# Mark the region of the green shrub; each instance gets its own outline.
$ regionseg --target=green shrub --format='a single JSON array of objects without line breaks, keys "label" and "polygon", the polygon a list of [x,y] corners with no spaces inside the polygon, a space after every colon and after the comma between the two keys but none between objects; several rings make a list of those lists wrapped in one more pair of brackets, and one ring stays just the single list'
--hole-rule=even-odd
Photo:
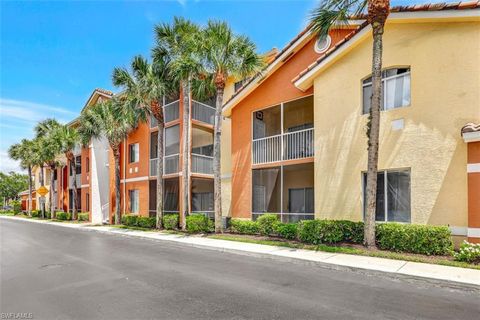
[{"label": "green shrub", "polygon": [[145,217],[139,216],[137,219],[137,226],[143,228],[155,228],[156,226],[156,218],[154,217]]},{"label": "green shrub", "polygon": [[335,223],[337,223],[342,231],[343,235],[343,241],[346,241],[354,243],[361,244],[363,243],[364,235],[364,223],[362,222],[357,222],[346,220],[335,220]]},{"label": "green shrub", "polygon": [[455,260],[464,262],[480,264],[480,243],[475,244],[464,241],[460,247],[459,251],[454,254],[454,256]]},{"label": "green shrub", "polygon": [[38,218],[41,214],[39,210],[32,210],[31,213],[31,217],[36,218]]},{"label": "green shrub", "polygon": [[273,235],[275,225],[280,222],[279,221],[278,216],[274,214],[263,214],[256,220],[258,224],[260,234],[267,236]]},{"label": "green shrub", "polygon": [[78,213],[78,221],[89,221],[89,213],[87,212],[83,213]]},{"label": "green shrub", "polygon": [[199,233],[212,232],[214,229],[214,223],[207,217],[201,214],[196,214],[188,216],[187,215],[186,222],[186,226],[187,232],[192,233]]},{"label": "green shrub", "polygon": [[163,225],[165,229],[170,230],[174,230],[178,228],[179,222],[179,215],[177,214],[167,214],[163,216]]},{"label": "green shrub", "polygon": [[71,213],[67,212],[57,212],[56,215],[56,219],[59,220],[71,220]]},{"label": "green shrub", "polygon": [[245,220],[236,219],[232,219],[230,223],[230,228],[232,232],[242,234],[246,234],[251,235],[260,233],[259,232],[259,225],[257,221]]},{"label": "green shrub", "polygon": [[312,244],[329,243],[335,243],[343,241],[344,237],[342,228],[340,224],[333,220],[303,220],[298,225],[298,238],[303,242]]},{"label": "green shrub", "polygon": [[[122,224],[126,226],[137,226],[137,223],[138,217],[139,216],[130,214],[126,214],[122,216],[121,219]],[[115,219],[114,217],[113,219]]]},{"label": "green shrub", "polygon": [[274,232],[279,236],[283,238],[291,240],[296,239],[297,235],[297,224],[293,223],[280,223],[280,222],[274,225]]},{"label": "green shrub", "polygon": [[379,248],[399,252],[406,252],[430,255],[444,255],[451,254],[453,248],[453,244],[451,238],[451,232],[447,226],[412,225],[410,224],[388,223],[377,224],[376,233],[376,240]]},{"label": "green shrub", "polygon": [[10,201],[11,206],[12,204],[13,210],[13,211],[15,215],[21,212],[21,201],[19,200],[14,200]]}]

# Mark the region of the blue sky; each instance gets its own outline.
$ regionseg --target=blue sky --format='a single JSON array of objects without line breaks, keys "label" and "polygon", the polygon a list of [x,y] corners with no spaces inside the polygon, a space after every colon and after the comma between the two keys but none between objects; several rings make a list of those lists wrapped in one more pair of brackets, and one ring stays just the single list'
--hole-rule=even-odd
[{"label": "blue sky", "polygon": [[[173,16],[183,16],[201,24],[210,18],[227,20],[236,32],[248,35],[257,45],[260,53],[275,47],[281,48],[306,25],[308,13],[319,2],[315,0],[223,1],[182,0],[162,1],[86,1],[1,1],[0,82],[0,171],[18,170],[17,164],[8,158],[6,151],[11,144],[33,136],[32,129],[36,122],[47,117],[53,117],[65,123],[76,117],[94,88],[99,87],[115,91],[110,80],[112,69],[116,66],[127,66],[133,56],[139,54],[148,55],[153,42],[152,28],[156,23],[172,21]],[[393,1],[393,5],[411,3],[415,1]]]}]

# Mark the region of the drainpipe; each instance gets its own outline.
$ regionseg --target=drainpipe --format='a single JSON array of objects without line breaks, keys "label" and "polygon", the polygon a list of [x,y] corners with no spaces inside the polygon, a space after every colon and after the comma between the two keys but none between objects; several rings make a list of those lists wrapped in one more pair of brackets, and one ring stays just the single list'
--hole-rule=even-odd
[{"label": "drainpipe", "polygon": [[126,141],[127,141],[125,137],[124,142],[124,148],[123,161],[124,173],[123,192],[123,214],[127,213],[126,212]]}]

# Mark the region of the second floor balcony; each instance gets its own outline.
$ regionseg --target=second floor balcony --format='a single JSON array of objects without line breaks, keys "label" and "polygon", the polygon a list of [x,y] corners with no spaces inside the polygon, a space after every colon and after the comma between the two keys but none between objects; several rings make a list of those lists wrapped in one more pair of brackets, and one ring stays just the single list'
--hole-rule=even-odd
[{"label": "second floor balcony", "polygon": [[[191,119],[199,121],[210,125],[214,125],[215,108],[207,103],[200,102],[195,100],[191,100]],[[163,107],[164,114],[164,118],[165,124],[179,119],[180,115],[180,100],[175,100],[175,101],[168,103]],[[152,116],[150,120],[150,128],[155,128],[157,125],[157,120]]]}]

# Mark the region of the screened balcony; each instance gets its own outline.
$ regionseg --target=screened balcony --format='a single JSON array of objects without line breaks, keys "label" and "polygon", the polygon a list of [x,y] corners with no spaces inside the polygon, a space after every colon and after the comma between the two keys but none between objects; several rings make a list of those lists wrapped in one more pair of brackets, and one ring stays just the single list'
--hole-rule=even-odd
[{"label": "screened balcony", "polygon": [[252,172],[252,218],[255,219],[261,215],[267,213],[274,213],[279,215],[282,222],[296,222],[300,220],[308,220],[314,218],[314,167],[313,163],[307,163],[305,164],[293,165],[260,169],[254,169]]},{"label": "screened balcony", "polygon": [[[179,177],[175,178],[164,179],[163,182],[164,196],[163,200],[164,212],[165,214],[172,213],[179,213]],[[150,180],[149,185],[149,212],[150,216],[155,216],[156,212],[156,196],[157,198],[156,190],[157,192],[156,180]]]},{"label": "screened balcony", "polygon": [[[176,125],[165,128],[164,141],[165,148],[164,163],[164,175],[173,174],[179,172],[179,152],[180,138],[179,125]],[[158,132],[152,132],[150,138],[150,155],[149,172],[150,176],[156,176],[157,174],[158,153],[157,142]]]},{"label": "screened balcony", "polygon": [[205,179],[193,178],[191,184],[191,214],[203,214],[211,218],[215,217],[214,216],[214,186],[213,179]]},{"label": "screened balcony", "polygon": [[194,126],[192,129],[192,144],[191,165],[191,169],[193,173],[207,174],[209,175],[213,174],[213,133],[209,130],[199,127]]},{"label": "screened balcony", "polygon": [[313,105],[313,97],[309,96],[262,110],[254,112],[253,117],[253,123],[252,160],[253,164],[268,163],[313,157],[314,153]]},{"label": "screened balcony", "polygon": [[212,125],[214,125],[215,108],[212,106],[206,103],[201,102],[194,100],[192,100],[192,106],[191,110],[192,114],[192,119],[196,120]]}]

